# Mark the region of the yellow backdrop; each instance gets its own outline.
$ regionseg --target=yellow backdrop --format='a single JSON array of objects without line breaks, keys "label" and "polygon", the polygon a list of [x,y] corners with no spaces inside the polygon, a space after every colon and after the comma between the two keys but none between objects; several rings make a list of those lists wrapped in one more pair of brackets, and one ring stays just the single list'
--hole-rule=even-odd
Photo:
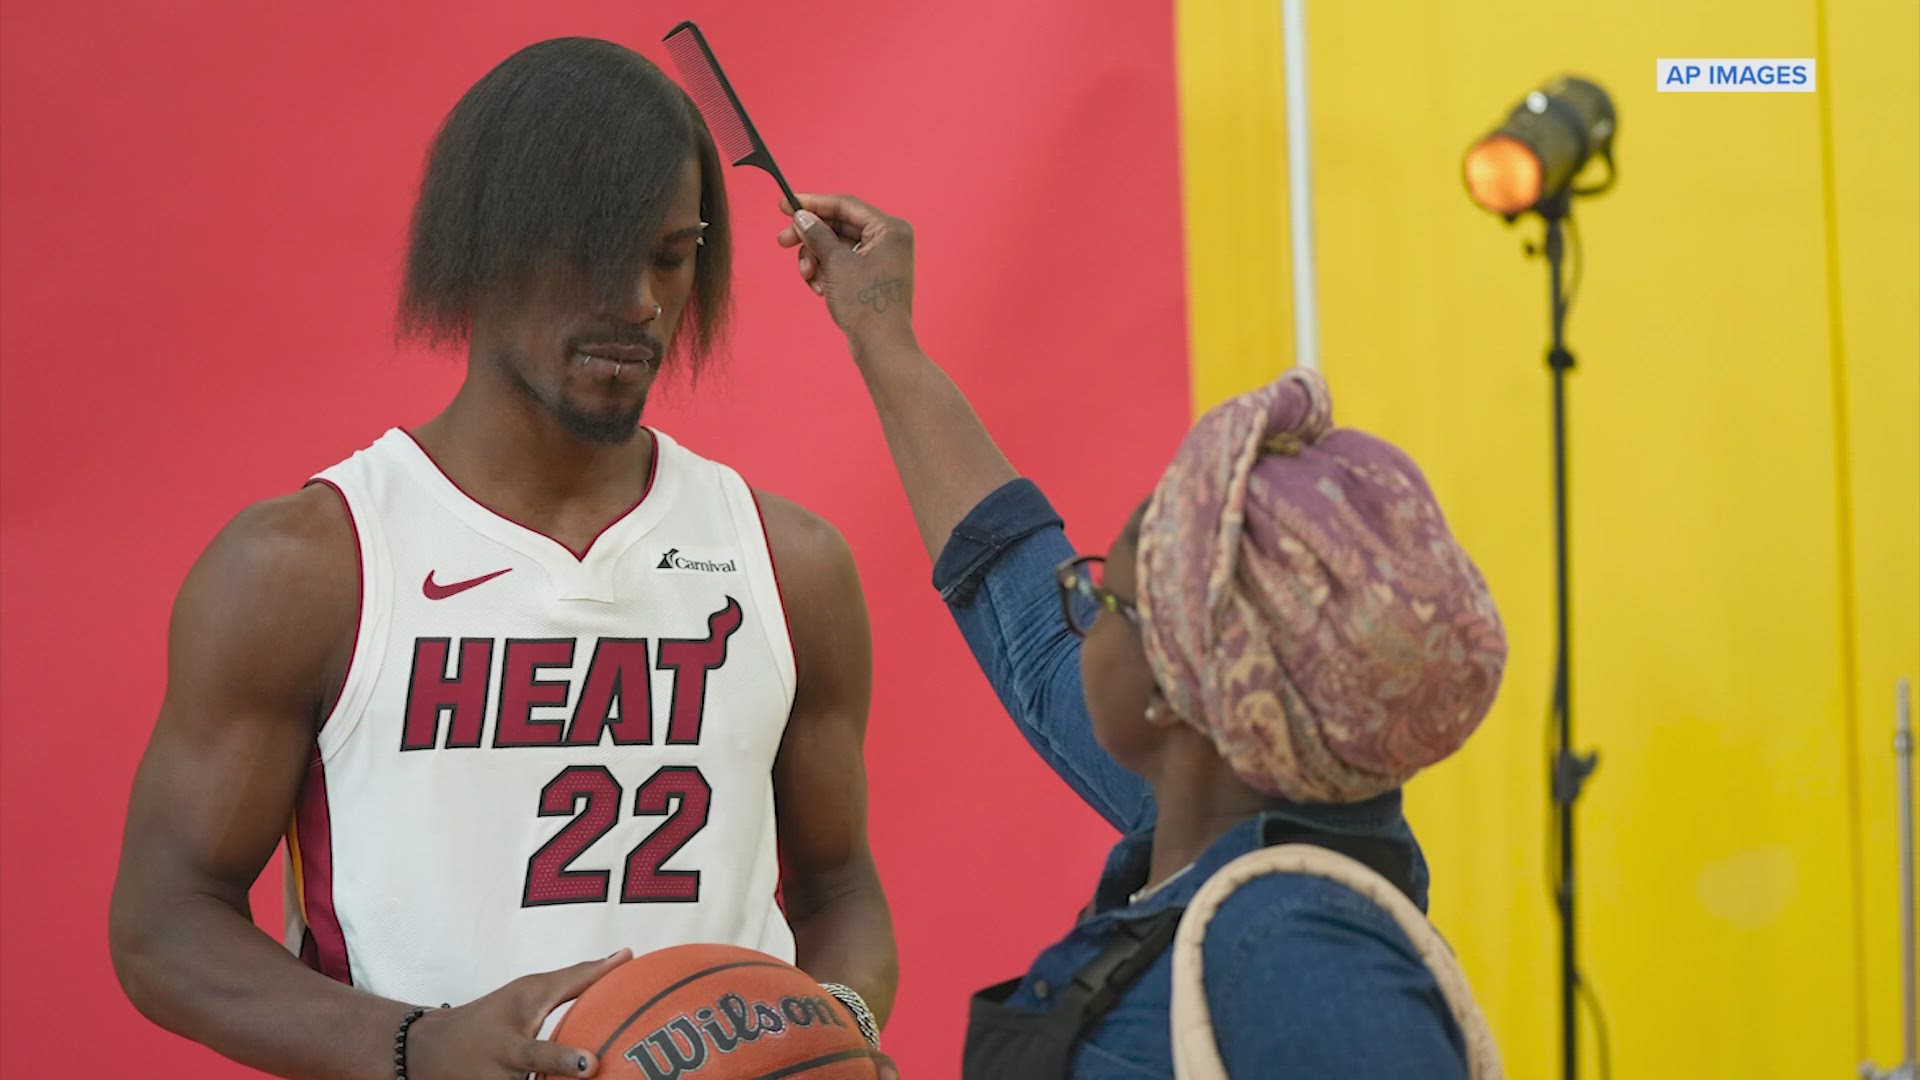
[{"label": "yellow backdrop", "polygon": [[[1515,1077],[1558,1073],[1557,936],[1548,890],[1547,715],[1552,640],[1546,268],[1520,251],[1539,224],[1508,226],[1469,205],[1458,178],[1462,149],[1546,76],[1573,71],[1607,85],[1620,108],[1620,186],[1576,210],[1586,270],[1568,330],[1580,366],[1570,379],[1576,743],[1603,756],[1579,815],[1583,963],[1607,1013],[1615,1077],[1843,1077],[1867,1057],[1889,1065],[1900,1050],[1892,736],[1894,679],[1920,675],[1920,12],[1912,0],[1424,4],[1307,4],[1322,367],[1334,386],[1338,420],[1385,434],[1417,456],[1502,602],[1513,646],[1502,700],[1466,752],[1413,784],[1409,809],[1436,869],[1433,917],[1461,953]],[[1279,0],[1179,0],[1179,51],[1195,409],[1268,379],[1292,362]],[[1657,94],[1658,57],[1817,57],[1820,94]],[[1592,1027],[1583,1029],[1585,1075],[1597,1075]]]}]

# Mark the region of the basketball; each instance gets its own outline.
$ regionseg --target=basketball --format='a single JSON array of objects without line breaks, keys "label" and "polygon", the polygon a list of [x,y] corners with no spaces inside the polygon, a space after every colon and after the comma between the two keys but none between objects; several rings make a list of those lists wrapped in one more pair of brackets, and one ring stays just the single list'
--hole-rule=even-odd
[{"label": "basketball", "polygon": [[729,944],[688,944],[642,954],[610,972],[572,1002],[549,1039],[598,1054],[600,1080],[877,1080],[878,1070],[853,1015],[805,972],[770,955]]}]

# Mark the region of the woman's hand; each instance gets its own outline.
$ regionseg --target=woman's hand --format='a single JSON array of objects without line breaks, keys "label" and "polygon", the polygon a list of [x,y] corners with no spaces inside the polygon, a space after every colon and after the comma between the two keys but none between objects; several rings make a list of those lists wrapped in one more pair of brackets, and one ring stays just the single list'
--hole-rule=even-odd
[{"label": "woman's hand", "polygon": [[826,301],[830,312],[856,350],[866,346],[911,344],[914,277],[913,231],[910,225],[849,196],[799,195],[802,205],[797,212],[783,200],[781,209],[795,220],[777,238],[782,247],[798,247],[799,275]]}]

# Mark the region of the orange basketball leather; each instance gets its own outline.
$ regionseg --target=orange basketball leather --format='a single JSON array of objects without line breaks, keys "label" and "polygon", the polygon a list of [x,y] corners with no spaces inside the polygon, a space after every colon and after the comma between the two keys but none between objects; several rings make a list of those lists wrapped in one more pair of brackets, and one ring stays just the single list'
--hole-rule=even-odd
[{"label": "orange basketball leather", "polygon": [[601,1080],[876,1080],[878,1072],[855,1020],[845,1007],[802,971],[771,956],[731,945],[689,944],[642,954],[606,975],[575,1001],[551,1038],[561,1044],[589,1049],[599,1055]]}]

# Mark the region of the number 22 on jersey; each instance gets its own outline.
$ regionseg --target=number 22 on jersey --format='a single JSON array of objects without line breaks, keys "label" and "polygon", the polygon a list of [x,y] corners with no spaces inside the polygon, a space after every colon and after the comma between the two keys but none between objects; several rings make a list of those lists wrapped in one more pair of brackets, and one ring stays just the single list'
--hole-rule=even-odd
[{"label": "number 22 on jersey", "polygon": [[[541,677],[549,670],[573,667],[578,641],[571,639],[509,639],[497,644],[504,650],[492,747],[553,746],[598,747],[610,734],[614,746],[652,744],[650,645],[657,644],[658,668],[672,673],[672,699],[665,744],[696,745],[701,737],[709,675],[725,663],[728,639],[743,624],[741,605],[729,596],[724,607],[710,616],[707,636],[695,639],[600,638],[592,644],[593,654],[570,716],[534,716],[537,707],[565,706],[573,692],[572,680]],[[539,791],[536,812],[541,817],[572,816],[572,820],[529,857],[521,901],[522,907],[606,902],[614,895],[610,868],[575,868],[572,863],[619,822],[627,801],[621,784],[605,765],[574,764],[563,768]],[[417,639],[401,749],[407,751],[480,747],[496,641],[489,638],[461,638],[457,666],[449,676],[448,661],[456,646],[450,638]],[[713,792],[697,766],[664,766],[633,790],[631,814],[667,818],[625,856],[616,898],[622,903],[691,903],[699,899],[700,871],[663,869],[663,864],[706,825]]]}]

